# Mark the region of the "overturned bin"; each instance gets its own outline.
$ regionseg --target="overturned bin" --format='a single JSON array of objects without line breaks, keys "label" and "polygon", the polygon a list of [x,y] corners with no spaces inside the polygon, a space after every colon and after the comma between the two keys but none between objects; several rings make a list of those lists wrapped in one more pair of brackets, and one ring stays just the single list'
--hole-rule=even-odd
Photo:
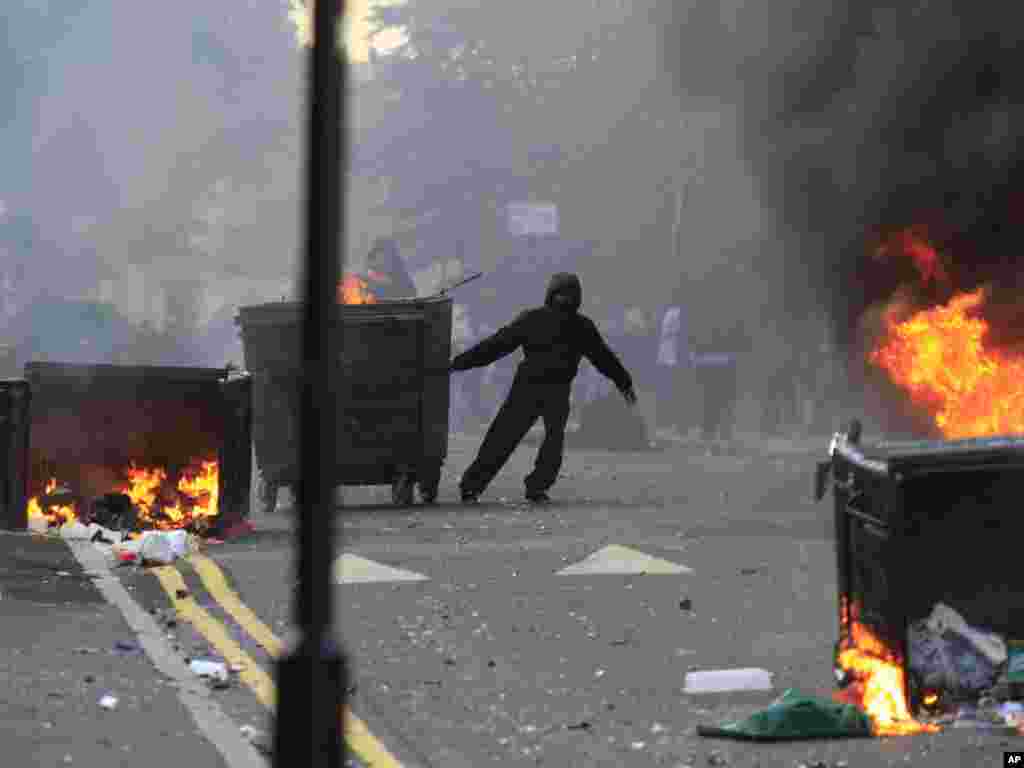
[{"label": "overturned bin", "polygon": [[[336,409],[338,442],[334,477],[335,485],[391,485],[393,502],[402,506],[411,504],[416,484],[425,503],[436,501],[443,463],[447,454],[449,418],[449,364],[451,349],[452,301],[444,295],[430,298],[339,305],[341,347]],[[280,487],[294,487],[298,479],[299,436],[302,374],[301,303],[276,302],[240,308],[236,321],[241,329],[246,367],[254,379],[253,437],[256,460],[261,480],[260,503],[272,512]]]},{"label": "overturned bin", "polygon": [[1016,610],[1024,598],[1024,569],[1020,568],[1024,529],[1020,498],[1024,482],[1024,437],[998,437],[948,441],[881,442],[862,446],[859,425],[855,421],[847,432],[834,435],[827,460],[818,465],[816,496],[820,501],[832,486],[838,572],[838,612],[837,679],[846,684],[838,662],[840,648],[850,643],[853,624],[865,626],[903,670],[904,693],[912,714],[926,714],[954,701],[982,695],[1005,669],[1007,646],[1024,639],[1024,615]]}]

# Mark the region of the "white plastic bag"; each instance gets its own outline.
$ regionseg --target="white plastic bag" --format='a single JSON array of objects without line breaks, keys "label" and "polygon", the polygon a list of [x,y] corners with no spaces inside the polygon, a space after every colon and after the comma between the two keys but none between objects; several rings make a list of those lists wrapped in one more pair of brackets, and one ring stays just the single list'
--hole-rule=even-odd
[{"label": "white plastic bag", "polygon": [[159,565],[171,565],[180,556],[176,554],[174,543],[171,538],[163,532],[148,532],[142,536],[140,551],[140,558],[144,564]]}]

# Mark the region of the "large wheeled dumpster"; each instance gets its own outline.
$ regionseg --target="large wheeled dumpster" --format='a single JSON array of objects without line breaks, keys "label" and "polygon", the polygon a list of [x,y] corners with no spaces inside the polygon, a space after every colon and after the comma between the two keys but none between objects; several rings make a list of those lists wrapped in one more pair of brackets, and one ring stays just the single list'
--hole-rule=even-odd
[{"label": "large wheeled dumpster", "polygon": [[[337,418],[336,485],[391,485],[394,503],[404,506],[413,503],[416,485],[425,504],[436,500],[443,462],[447,454],[449,422],[449,365],[451,350],[452,301],[446,296],[338,306],[341,340]],[[263,505],[273,511],[280,487],[295,487],[298,480],[299,437],[302,369],[301,303],[278,302],[240,308],[236,321],[241,328],[246,368],[253,377],[253,437]]]},{"label": "large wheeled dumpster", "polygon": [[[914,631],[940,604],[954,610],[971,627],[980,628],[1009,640],[1024,641],[1024,618],[1015,611],[1024,596],[1024,572],[1020,567],[1020,543],[1024,538],[1024,522],[1017,506],[1024,475],[1024,437],[1010,436],[944,441],[861,443],[861,426],[854,422],[846,432],[834,435],[828,460],[818,463],[816,496],[820,501],[831,486],[833,493],[839,591],[837,660],[840,650],[854,641],[853,622],[866,626],[904,669],[904,692],[912,712],[927,710],[926,697],[942,704],[956,692],[923,686],[921,673],[943,656],[933,652],[934,644],[914,640]],[[837,678],[843,686],[850,681],[837,666]],[[955,662],[969,664],[969,655]]]}]

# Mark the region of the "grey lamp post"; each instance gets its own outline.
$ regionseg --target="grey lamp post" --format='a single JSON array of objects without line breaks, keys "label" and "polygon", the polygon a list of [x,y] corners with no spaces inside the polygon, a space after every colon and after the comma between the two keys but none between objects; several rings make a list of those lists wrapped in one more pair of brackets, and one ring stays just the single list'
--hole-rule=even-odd
[{"label": "grey lamp post", "polygon": [[292,766],[334,768],[345,764],[342,719],[348,682],[346,664],[336,637],[332,611],[331,576],[335,503],[333,477],[337,444],[336,392],[339,387],[341,343],[337,320],[336,288],[342,269],[339,242],[343,230],[345,161],[347,148],[345,112],[346,84],[345,63],[338,49],[336,32],[344,0],[319,1],[314,4],[314,40],[308,101],[309,115],[307,141],[304,297],[300,472],[297,501],[300,513],[296,621],[301,632],[300,644],[286,653],[277,665],[278,697],[274,745],[274,766]]}]

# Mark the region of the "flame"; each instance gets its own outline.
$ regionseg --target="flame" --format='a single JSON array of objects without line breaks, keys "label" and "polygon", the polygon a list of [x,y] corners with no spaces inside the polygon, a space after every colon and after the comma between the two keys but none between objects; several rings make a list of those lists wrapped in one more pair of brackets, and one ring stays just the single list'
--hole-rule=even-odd
[{"label": "flame", "polygon": [[219,489],[219,478],[218,465],[216,461],[202,461],[199,470],[190,478],[187,474],[180,478],[177,489],[187,496],[195,499],[195,504],[192,509],[192,516],[212,517],[218,515]]},{"label": "flame", "polygon": [[846,606],[844,597],[844,638],[838,658],[838,665],[854,679],[845,690],[835,693],[835,699],[856,705],[871,718],[874,734],[880,736],[908,735],[942,730],[938,726],[916,721],[911,715],[905,694],[905,683],[903,665],[893,652],[866,626],[858,620],[859,608],[856,604]]},{"label": "flame", "polygon": [[[126,482],[115,491],[127,495],[138,512],[138,522],[143,527],[167,530],[205,524],[219,513],[219,467],[216,461],[204,460],[184,469],[174,489],[168,486],[168,472],[162,467],[141,467],[131,464],[125,472]],[[74,505],[51,505],[44,512],[41,499],[58,488],[57,478],[51,478],[46,484],[42,494],[31,498],[27,506],[28,518],[47,518],[49,528],[78,520],[79,516]]]},{"label": "flame", "polygon": [[876,259],[883,259],[895,253],[904,255],[910,258],[919,272],[924,283],[934,280],[944,284],[949,284],[949,278],[936,248],[923,236],[912,228],[908,228],[891,235],[879,245],[875,253]]},{"label": "flame", "polygon": [[128,495],[138,510],[140,522],[164,530],[182,528],[216,516],[219,510],[218,504],[219,470],[217,461],[203,460],[195,467],[184,470],[173,492],[167,486],[167,471],[161,467],[141,468],[132,464],[126,472],[127,482],[118,492]]},{"label": "flame", "polygon": [[914,402],[928,411],[945,438],[954,439],[992,435],[1024,433],[1024,358],[985,346],[985,338],[990,326],[977,312],[986,299],[984,288],[957,295],[946,304],[920,311],[902,322],[895,308],[886,314],[884,339],[870,354],[870,361],[882,368],[895,383],[908,392]]},{"label": "flame", "polygon": [[376,299],[367,282],[357,275],[351,274],[346,274],[338,286],[338,300],[342,303],[348,305],[367,304],[376,303]]},{"label": "flame", "polygon": [[30,497],[27,506],[27,515],[29,519],[36,518],[46,518],[49,527],[58,527],[66,523],[76,522],[79,518],[75,505],[49,505],[44,512],[40,501],[41,497],[52,493],[58,488],[58,482],[55,477],[47,481],[41,496]]}]

